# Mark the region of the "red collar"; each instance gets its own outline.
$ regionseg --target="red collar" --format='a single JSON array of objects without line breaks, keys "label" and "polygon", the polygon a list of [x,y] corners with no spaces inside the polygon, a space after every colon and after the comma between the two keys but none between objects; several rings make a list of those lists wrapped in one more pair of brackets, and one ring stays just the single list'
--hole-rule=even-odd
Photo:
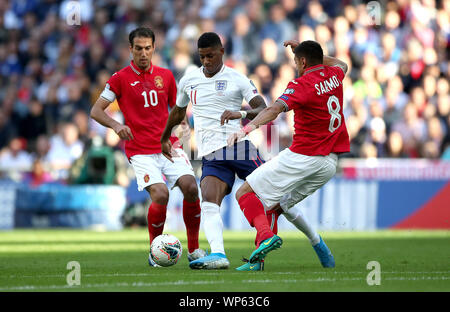
[{"label": "red collar", "polygon": [[153,66],[152,62],[150,62],[150,66],[148,70],[145,70],[147,71],[141,69],[135,65],[133,59],[130,64],[131,69],[138,75],[140,75],[142,73],[148,73],[152,74],[153,72]]},{"label": "red collar", "polygon": [[315,65],[308,68],[303,74],[304,75],[305,75],[309,73],[314,72],[314,71],[324,69],[324,65],[322,64],[317,64],[319,65]]}]

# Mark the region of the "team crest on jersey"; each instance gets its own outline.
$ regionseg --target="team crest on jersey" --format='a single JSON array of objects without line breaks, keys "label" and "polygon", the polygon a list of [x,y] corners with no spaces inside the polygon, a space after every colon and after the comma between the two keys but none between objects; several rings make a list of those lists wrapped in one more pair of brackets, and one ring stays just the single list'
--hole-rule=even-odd
[{"label": "team crest on jersey", "polygon": [[290,88],[289,88],[285,90],[284,93],[285,94],[292,94],[296,91],[294,89]]},{"label": "team crest on jersey", "polygon": [[216,81],[215,82],[215,87],[216,91],[222,91],[226,90],[227,86],[227,81],[225,80],[218,80]]},{"label": "team crest on jersey", "polygon": [[150,178],[149,179],[149,175],[147,173],[144,177],[145,184],[146,183],[148,183]]},{"label": "team crest on jersey", "polygon": [[159,89],[162,89],[164,87],[163,78],[160,76],[156,76],[154,79],[155,86]]}]

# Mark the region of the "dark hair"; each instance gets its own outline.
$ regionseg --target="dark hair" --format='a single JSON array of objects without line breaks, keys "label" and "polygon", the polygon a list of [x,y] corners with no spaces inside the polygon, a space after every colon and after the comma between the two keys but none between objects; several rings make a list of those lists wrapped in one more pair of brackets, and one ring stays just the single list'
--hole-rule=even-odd
[{"label": "dark hair", "polygon": [[141,27],[134,29],[129,35],[129,42],[132,47],[134,43],[133,42],[134,38],[139,37],[151,38],[154,45],[155,41],[155,35],[153,31],[150,28],[146,27]]},{"label": "dark hair", "polygon": [[300,43],[294,50],[295,55],[297,58],[304,57],[306,58],[307,63],[311,66],[324,63],[323,62],[323,51],[320,45],[320,44],[315,41],[308,40]]},{"label": "dark hair", "polygon": [[204,33],[199,37],[197,47],[199,48],[218,47],[216,46],[222,47],[222,44],[220,38],[216,33],[212,32],[208,32]]}]

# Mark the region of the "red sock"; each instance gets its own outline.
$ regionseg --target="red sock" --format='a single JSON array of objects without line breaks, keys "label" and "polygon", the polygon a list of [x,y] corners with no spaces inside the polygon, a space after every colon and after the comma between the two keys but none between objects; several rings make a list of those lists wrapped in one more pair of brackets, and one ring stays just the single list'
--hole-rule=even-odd
[{"label": "red sock", "polygon": [[244,194],[239,200],[239,205],[250,225],[256,228],[257,232],[257,244],[262,241],[273,236],[274,234],[271,230],[267,218],[265,214],[264,207],[260,201],[256,196],[254,192]]},{"label": "red sock", "polygon": [[154,202],[153,201],[149,208],[148,213],[147,219],[148,223],[148,227],[150,243],[150,245],[154,238],[162,234],[163,232],[164,224],[166,217],[166,205],[161,205]]},{"label": "red sock", "polygon": [[278,210],[270,210],[266,211],[266,216],[272,231],[275,234],[277,234],[278,230],[278,218],[282,212],[281,209],[276,209]]},{"label": "red sock", "polygon": [[193,252],[194,250],[199,248],[199,244],[198,239],[199,235],[200,221],[201,210],[200,205],[200,199],[195,202],[189,202],[183,199],[183,219],[186,227],[188,247],[188,252]]},{"label": "red sock", "polygon": [[[278,209],[276,210],[267,210],[266,213],[267,220],[273,233],[276,234],[277,234],[278,230],[278,225],[277,227],[278,221],[277,223],[279,215],[280,217],[281,212],[282,211]],[[259,247],[259,243],[261,240],[258,235],[257,235],[255,239],[255,244],[257,249]]]}]

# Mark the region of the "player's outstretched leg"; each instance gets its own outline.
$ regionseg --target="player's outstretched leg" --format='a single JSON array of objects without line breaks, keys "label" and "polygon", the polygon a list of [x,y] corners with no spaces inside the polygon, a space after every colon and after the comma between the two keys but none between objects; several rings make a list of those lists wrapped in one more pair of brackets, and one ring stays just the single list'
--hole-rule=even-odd
[{"label": "player's outstretched leg", "polygon": [[321,236],[319,235],[320,239],[319,243],[313,246],[314,249],[321,263],[324,268],[334,268],[335,266],[335,261],[333,256],[330,250],[323,240]]},{"label": "player's outstretched leg", "polygon": [[328,247],[325,243],[322,238],[312,226],[308,222],[306,218],[300,210],[290,209],[283,213],[283,214],[289,222],[290,222],[295,226],[307,236],[312,246],[318,257],[321,264],[324,268],[331,268],[335,267],[335,260]]},{"label": "player's outstretched leg", "polygon": [[239,194],[238,198],[239,205],[250,225],[256,228],[259,241],[257,249],[250,255],[249,262],[252,264],[262,260],[271,251],[281,247],[282,243],[282,239],[273,233],[270,226],[264,211],[264,207],[254,192],[249,192],[242,195]]},{"label": "player's outstretched leg", "polygon": [[[267,210],[266,212],[266,216],[271,229],[274,234],[277,234],[278,229],[277,224],[278,218],[282,211],[282,210],[277,209],[275,210]],[[251,264],[248,259],[244,258],[241,260],[246,263],[237,268],[236,269],[236,270],[241,271],[263,271],[264,269],[264,260]],[[255,242],[256,248],[260,246],[259,245],[260,239],[258,234],[255,239]]]},{"label": "player's outstretched leg", "polygon": [[248,261],[252,264],[263,260],[269,252],[270,252],[281,247],[282,243],[282,239],[277,235],[274,234],[273,236],[262,241],[259,246],[251,255]]}]

